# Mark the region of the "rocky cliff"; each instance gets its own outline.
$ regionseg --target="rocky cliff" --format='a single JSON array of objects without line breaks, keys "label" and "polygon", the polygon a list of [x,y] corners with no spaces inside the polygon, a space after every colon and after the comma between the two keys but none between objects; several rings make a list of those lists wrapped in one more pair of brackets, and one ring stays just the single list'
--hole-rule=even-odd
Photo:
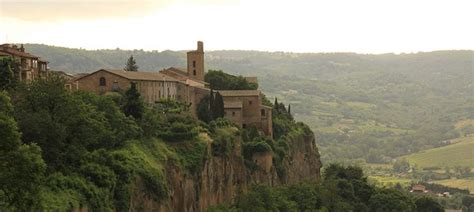
[{"label": "rocky cliff", "polygon": [[253,163],[259,166],[257,169],[250,169],[246,167],[244,160],[241,155],[241,143],[240,138],[236,138],[236,144],[231,154],[224,156],[214,156],[210,155],[211,147],[209,143],[208,148],[209,155],[204,160],[204,166],[200,172],[191,174],[172,164],[167,164],[165,172],[167,177],[169,193],[168,198],[159,201],[155,201],[146,195],[143,191],[143,185],[138,181],[133,193],[131,201],[131,208],[136,211],[203,211],[207,208],[221,204],[229,205],[235,202],[239,194],[246,192],[251,185],[255,183],[267,184],[272,186],[284,184],[290,184],[302,181],[313,181],[320,178],[320,171],[321,163],[319,159],[319,153],[315,143],[314,136],[306,136],[301,134],[291,137],[289,144],[288,153],[282,161],[280,169],[284,169],[285,173],[278,173],[272,152],[259,153],[252,156]]}]

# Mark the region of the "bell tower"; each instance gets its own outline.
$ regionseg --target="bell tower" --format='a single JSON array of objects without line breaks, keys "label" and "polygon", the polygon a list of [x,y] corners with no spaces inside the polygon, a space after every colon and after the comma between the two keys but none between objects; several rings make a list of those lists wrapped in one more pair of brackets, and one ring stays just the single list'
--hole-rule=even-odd
[{"label": "bell tower", "polygon": [[187,52],[187,68],[188,76],[194,79],[201,80],[199,81],[204,81],[204,57],[203,42],[198,40],[197,45],[197,50],[195,50]]}]

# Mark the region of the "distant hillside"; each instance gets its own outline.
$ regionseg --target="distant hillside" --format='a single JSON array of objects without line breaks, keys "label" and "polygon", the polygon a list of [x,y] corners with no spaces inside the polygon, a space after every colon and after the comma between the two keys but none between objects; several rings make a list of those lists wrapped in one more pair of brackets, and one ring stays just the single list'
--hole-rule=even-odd
[{"label": "distant hillside", "polygon": [[441,168],[448,167],[453,168],[456,166],[468,166],[474,169],[474,137],[468,137],[455,140],[453,144],[437,148],[430,149],[426,150],[416,153],[405,156],[402,158],[406,158],[410,164],[415,165],[421,168],[430,167],[437,167]]},{"label": "distant hillside", "polygon": [[[473,133],[474,127],[459,129],[454,126],[461,120],[474,119],[474,98],[473,94],[474,78],[474,51],[441,51],[411,54],[385,54],[379,55],[344,53],[294,53],[247,51],[206,51],[206,69],[221,69],[229,73],[258,76],[260,87],[270,98],[277,97],[279,101],[291,104],[291,110],[296,119],[309,124],[316,133],[317,141],[321,147],[322,159],[326,161],[363,159],[369,162],[385,162],[402,155],[444,145],[441,141],[458,137],[464,134]],[[141,70],[151,70],[156,71],[169,66],[186,67],[185,52],[168,51],[154,52],[138,50],[131,51],[119,50],[103,50],[91,51],[30,44],[25,46],[27,50],[48,60],[52,69],[73,73],[94,71],[100,68],[123,68],[127,58],[133,54]]]}]

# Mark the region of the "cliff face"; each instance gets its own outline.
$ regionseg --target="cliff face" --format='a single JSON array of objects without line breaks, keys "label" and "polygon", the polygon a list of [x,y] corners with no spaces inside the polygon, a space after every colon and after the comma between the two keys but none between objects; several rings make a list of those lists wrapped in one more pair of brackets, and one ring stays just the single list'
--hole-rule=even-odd
[{"label": "cliff face", "polygon": [[[246,192],[251,184],[258,183],[274,186],[276,185],[296,183],[302,181],[313,181],[320,178],[320,171],[321,163],[319,159],[319,154],[313,136],[305,136],[301,135],[293,138],[289,145],[289,150],[287,156],[282,162],[282,166],[288,171],[280,177],[273,161],[273,157],[272,153],[262,153],[254,154],[252,158],[253,162],[259,166],[258,170],[250,170],[246,168],[244,161],[241,155],[240,139],[237,139],[236,147],[230,155],[226,156],[210,156],[205,160],[203,169],[199,174],[192,175],[171,164],[166,166],[166,174],[168,182],[169,196],[167,199],[157,202],[144,195],[143,188],[139,182],[133,192],[131,201],[131,205],[134,210],[157,211],[203,211],[207,208],[221,204],[233,204],[239,194]],[[210,152],[210,144],[208,148]]]}]

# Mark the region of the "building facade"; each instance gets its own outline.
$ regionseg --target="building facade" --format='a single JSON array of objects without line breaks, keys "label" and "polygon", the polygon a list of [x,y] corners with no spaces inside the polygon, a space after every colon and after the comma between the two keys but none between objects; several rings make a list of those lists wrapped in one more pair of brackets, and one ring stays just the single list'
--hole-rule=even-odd
[{"label": "building facade", "polygon": [[20,73],[15,73],[18,80],[24,82],[28,82],[37,78],[44,77],[48,75],[48,62],[40,59],[40,57],[31,54],[26,52],[22,43],[19,47],[13,44],[2,44],[0,47],[0,57],[12,57],[17,64],[19,65],[20,69]]},{"label": "building facade", "polygon": [[[197,106],[204,97],[210,94],[209,84],[204,81],[204,55],[203,44],[200,40],[197,45],[197,50],[187,52],[187,68],[183,69],[174,67],[167,68],[157,72],[133,72],[121,70],[117,70],[101,69],[90,74],[78,77],[71,82],[69,86],[74,90],[87,90],[98,94],[129,89],[132,82],[136,84],[139,91],[145,102],[152,104],[164,98],[176,100],[190,105],[190,110],[194,117],[197,117]],[[222,95],[224,102],[224,117],[243,128],[255,127],[263,132],[268,136],[272,136],[272,108],[262,105],[262,93],[258,90],[219,90],[218,92]],[[250,78],[256,82],[257,78]]]},{"label": "building facade", "polygon": [[273,129],[272,128],[272,108],[262,104],[262,95],[261,91],[257,90],[219,90],[218,93],[223,97],[224,103],[224,117],[232,121],[243,128],[255,127],[263,132],[267,135],[272,136]]},{"label": "building facade", "polygon": [[85,90],[93,92],[100,95],[108,92],[123,91],[127,90],[132,85],[130,84],[135,83],[137,88],[145,102],[150,103],[154,103],[162,98],[177,99],[178,93],[177,91],[178,87],[178,82],[177,80],[162,74],[155,72],[133,72],[121,70],[115,70],[101,69],[92,73],[75,79],[71,84],[72,90]]}]

